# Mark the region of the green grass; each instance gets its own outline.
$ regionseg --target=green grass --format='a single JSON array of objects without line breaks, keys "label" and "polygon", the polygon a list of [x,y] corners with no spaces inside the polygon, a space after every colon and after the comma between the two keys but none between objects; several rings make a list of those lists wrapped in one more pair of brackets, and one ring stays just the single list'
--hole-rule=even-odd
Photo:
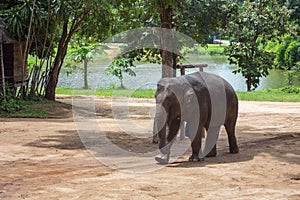
[{"label": "green grass", "polygon": [[209,44],[207,50],[209,53],[209,55],[224,55],[224,50],[227,45],[221,44],[223,45],[217,44]]},{"label": "green grass", "polygon": [[67,116],[65,110],[70,110],[72,105],[68,105],[60,102],[55,101],[51,101],[39,98],[36,98],[32,99],[27,99],[23,100],[21,99],[14,103],[19,105],[19,109],[15,110],[7,111],[2,110],[0,106],[0,117],[14,117],[19,118],[17,117],[28,118],[40,118],[59,117],[63,117]]},{"label": "green grass", "polygon": [[[69,117],[68,114],[71,109],[71,105],[68,105],[60,102],[44,100],[45,99],[36,98],[34,99],[20,100],[14,99],[11,101],[6,103],[5,107],[3,102],[0,102],[0,112],[0,117],[24,117],[47,118],[51,117],[58,118],[56,117],[62,118]],[[288,87],[276,89],[267,89],[255,91],[245,92],[237,92],[238,100],[257,101],[287,102],[300,102],[300,87],[290,86],[292,87]],[[57,88],[56,92],[57,94],[72,95],[83,95],[106,96],[108,97],[113,96],[119,96],[139,98],[154,98],[155,90],[153,89],[138,90],[116,89],[104,89],[92,90],[90,89],[86,90],[82,89],[62,88]],[[17,105],[18,109],[8,112],[2,109],[4,107],[10,109],[15,109]]]},{"label": "green grass", "polygon": [[99,89],[95,90],[89,89],[83,89],[63,88],[57,88],[56,90],[56,94],[73,95],[77,96],[78,95],[84,95],[103,96],[122,96],[126,97],[143,98],[154,98],[155,90],[153,89],[141,89],[137,90],[119,89]]},{"label": "green grass", "polygon": [[196,48],[196,52],[201,55],[224,55],[224,50],[227,45],[221,44],[223,45],[217,44],[208,44],[208,46],[207,47],[203,47],[199,46]]},{"label": "green grass", "polygon": [[[262,101],[281,102],[300,102],[300,93],[298,92],[292,92],[284,91],[284,88],[280,88],[278,89],[267,89],[254,91],[246,92],[237,92],[237,97],[238,95],[239,100],[256,101]],[[299,89],[300,91],[300,86]]]},{"label": "green grass", "polygon": [[196,56],[203,55],[224,55],[224,50],[227,45],[223,44],[207,44],[209,45],[202,47],[204,46],[199,45],[192,48],[183,48],[183,53],[187,53],[189,55],[198,55]]},{"label": "green grass", "polygon": [[[284,102],[300,102],[300,87],[288,87],[276,89],[268,89],[246,92],[237,92],[239,100],[256,101],[261,101]],[[126,90],[128,89],[102,89],[92,90],[90,89],[86,90],[82,89],[62,88],[57,88],[56,94],[73,95],[83,95],[106,96],[121,96],[139,98],[154,98],[155,93],[155,89]]]}]

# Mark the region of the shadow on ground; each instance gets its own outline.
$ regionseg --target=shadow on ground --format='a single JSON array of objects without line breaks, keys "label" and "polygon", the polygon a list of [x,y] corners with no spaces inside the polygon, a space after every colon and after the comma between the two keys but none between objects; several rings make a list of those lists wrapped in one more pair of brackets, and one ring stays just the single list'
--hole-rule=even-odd
[{"label": "shadow on ground", "polygon": [[55,134],[48,136],[40,137],[39,139],[26,144],[25,146],[31,146],[41,148],[54,148],[58,149],[67,150],[83,149],[85,148],[76,131],[64,130],[60,130],[62,131],[59,131]]},{"label": "shadow on ground", "polygon": [[[265,135],[269,135],[258,139],[252,139],[253,137],[249,138],[249,135],[245,134],[244,137],[239,138],[240,140],[239,144],[240,152],[237,154],[230,154],[228,151],[227,138],[221,138],[218,142],[218,153],[217,157],[209,158],[205,158],[205,162],[187,162],[186,160],[191,152],[188,150],[185,155],[181,157],[178,161],[169,164],[168,167],[181,167],[185,168],[189,167],[202,166],[213,164],[230,163],[243,162],[251,160],[258,154],[265,153],[270,155],[282,162],[297,164],[300,164],[300,158],[299,160],[300,153],[299,149],[300,143],[300,133],[289,132],[283,133],[270,133],[266,132]],[[26,146],[32,146],[42,148],[53,148],[69,150],[84,149],[85,147],[76,131],[62,130],[53,135],[42,137],[40,139],[26,144]],[[114,144],[126,151],[137,152],[137,153],[152,152],[157,149],[157,144],[151,143],[153,137],[145,138],[136,138],[123,132],[105,132],[107,138]],[[97,135],[94,135],[93,138],[88,139],[93,143],[88,144],[89,148],[93,148],[93,144],[97,146]],[[239,127],[241,132],[240,135],[243,135],[243,130],[249,131],[248,128]]]},{"label": "shadow on ground", "polygon": [[205,162],[195,162],[181,161],[171,163],[168,167],[182,167],[184,168],[200,166],[204,166],[212,164],[229,163],[243,162],[251,160],[257,155],[263,153],[268,154],[280,161],[292,164],[296,164],[300,165],[300,158],[299,160],[300,153],[299,149],[300,143],[300,133],[289,132],[285,133],[281,133],[274,136],[274,132],[268,134],[271,136],[269,137],[258,139],[243,139],[242,137],[242,142],[239,143],[240,152],[237,154],[230,154],[227,147],[218,147],[218,153],[217,157],[209,158],[205,158]]}]

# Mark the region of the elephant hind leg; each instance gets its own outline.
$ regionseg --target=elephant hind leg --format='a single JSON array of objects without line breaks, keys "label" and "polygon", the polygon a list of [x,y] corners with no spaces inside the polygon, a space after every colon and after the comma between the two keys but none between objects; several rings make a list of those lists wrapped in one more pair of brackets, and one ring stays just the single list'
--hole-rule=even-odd
[{"label": "elephant hind leg", "polygon": [[199,157],[199,153],[201,149],[202,137],[204,131],[203,126],[199,125],[198,129],[197,127],[197,132],[194,138],[192,136],[191,140],[192,138],[191,148],[192,146],[192,154],[189,158],[189,161],[192,162],[202,161],[204,159]]},{"label": "elephant hind leg", "polygon": [[239,152],[239,148],[238,147],[236,138],[235,133],[236,120],[228,120],[224,125],[228,136],[229,146],[230,153],[237,153]]}]

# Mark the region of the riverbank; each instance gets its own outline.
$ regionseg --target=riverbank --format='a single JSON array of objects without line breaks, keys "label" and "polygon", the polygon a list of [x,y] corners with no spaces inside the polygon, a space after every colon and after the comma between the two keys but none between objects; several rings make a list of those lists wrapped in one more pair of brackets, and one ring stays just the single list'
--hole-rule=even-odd
[{"label": "riverbank", "polygon": [[[205,72],[215,74],[221,76],[231,84],[236,91],[246,91],[245,79],[241,73],[234,74],[231,72],[237,69],[235,65],[230,65],[226,56],[220,55],[224,46],[217,46],[209,47],[210,51],[206,53],[206,49],[198,46],[195,50],[195,52],[187,53],[182,62],[184,64],[206,64],[209,66],[204,69]],[[123,83],[125,87],[135,89],[137,88],[142,89],[155,89],[157,83],[162,76],[161,73],[161,64],[148,63],[140,62],[136,62],[134,70],[137,76],[132,77],[127,74],[124,74]],[[94,61],[88,64],[88,85],[92,88],[107,88],[120,85],[120,81],[115,76],[107,76],[105,73],[106,68],[111,62],[111,60],[102,55],[102,56],[94,58]],[[57,86],[59,87],[80,88],[84,86],[83,71],[83,65],[78,63],[77,67],[71,70],[64,67],[61,70]],[[260,83],[257,89],[273,88],[277,88],[286,86],[288,81],[288,76],[287,71],[272,69],[267,77],[261,78]],[[189,74],[198,71],[198,69],[186,69],[186,74]],[[177,70],[177,76],[180,76],[180,70]],[[295,84],[299,83],[298,79],[295,78]]]},{"label": "riverbank", "polygon": [[[286,87],[275,89],[266,89],[247,92],[243,92],[237,91],[238,100],[257,101],[283,102],[300,102],[300,86],[296,87],[295,85],[290,87]],[[97,90],[89,89],[85,89],[63,88],[57,88],[56,91],[57,94],[66,95],[83,95],[106,96],[121,96],[137,98],[154,98],[155,93],[155,89],[140,89],[136,90],[118,89],[95,89]]]}]

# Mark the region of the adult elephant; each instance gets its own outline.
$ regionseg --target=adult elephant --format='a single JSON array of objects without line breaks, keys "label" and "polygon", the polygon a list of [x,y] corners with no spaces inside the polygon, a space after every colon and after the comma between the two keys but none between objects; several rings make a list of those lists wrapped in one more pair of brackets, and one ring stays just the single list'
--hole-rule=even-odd
[{"label": "adult elephant", "polygon": [[[189,127],[191,141],[192,153],[188,161],[200,161],[206,156],[216,156],[216,144],[220,128],[224,124],[228,136],[230,153],[238,153],[238,147],[235,134],[235,128],[238,115],[238,100],[235,92],[231,85],[225,80],[219,76],[213,74],[202,72],[196,72],[191,74],[179,77],[169,78],[163,78],[158,82],[155,96],[156,100],[156,112],[154,120],[154,128],[153,133],[158,134],[160,154],[154,158],[161,163],[168,163],[170,153],[170,149],[176,137],[181,123],[186,121]],[[203,152],[201,146],[204,129],[207,133],[205,145]]]}]

